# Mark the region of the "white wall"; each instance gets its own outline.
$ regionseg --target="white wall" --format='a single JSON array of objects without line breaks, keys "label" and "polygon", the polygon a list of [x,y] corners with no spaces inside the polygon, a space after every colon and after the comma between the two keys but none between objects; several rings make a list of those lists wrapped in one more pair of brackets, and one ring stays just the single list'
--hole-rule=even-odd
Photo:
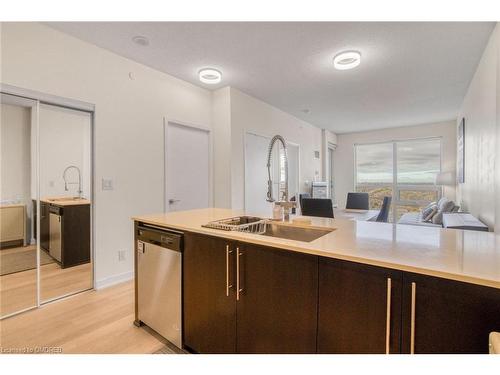
[{"label": "white wall", "polygon": [[32,203],[30,194],[31,188],[31,109],[26,107],[1,103],[0,106],[0,158],[1,162],[0,169],[1,173],[0,178],[0,203],[4,204],[13,203],[22,203],[26,205],[26,213],[27,217],[26,224],[26,239],[28,243],[31,236]]},{"label": "white wall", "polygon": [[[271,137],[279,133],[287,141],[300,145],[300,166],[299,191],[308,191],[311,187],[305,183],[310,183],[316,176],[320,177],[321,167],[321,159],[314,156],[314,151],[321,151],[321,129],[294,117],[270,105],[248,95],[234,88],[230,88],[231,128],[231,179],[232,199],[231,204],[233,208],[238,209],[244,208],[244,188],[245,184],[244,161],[244,139],[246,131]],[[264,187],[268,181],[262,181]]]},{"label": "white wall", "polygon": [[25,107],[1,103],[1,115],[0,123],[1,155],[1,169],[0,202],[9,202],[9,201],[28,204],[30,200],[31,173],[31,152],[30,148],[31,118],[31,110]]},{"label": "white wall", "polygon": [[[442,171],[448,171],[455,172],[456,168],[456,125],[454,121],[440,123],[428,124],[387,129],[365,132],[342,134],[337,135],[337,147],[334,153],[334,187],[339,207],[345,207],[347,194],[349,192],[354,191],[355,178],[354,151],[354,144],[360,144],[430,137],[442,137]],[[452,200],[456,200],[455,187],[445,187],[443,195]]]},{"label": "white wall", "polygon": [[231,90],[228,86],[212,92],[212,116],[213,140],[214,180],[214,206],[222,208],[231,208],[231,113],[231,99],[230,94]]},{"label": "white wall", "polygon": [[500,151],[498,147],[500,143],[500,126],[498,113],[500,96],[499,72],[500,68],[500,45],[499,26],[497,25],[492,34],[483,54],[463,102],[457,121],[458,122],[465,117],[465,183],[458,185],[457,194],[464,208],[476,216],[491,228],[500,231]]},{"label": "white wall", "polygon": [[[161,211],[164,205],[163,190],[163,117],[189,123],[201,124],[209,127],[211,122],[211,96],[210,92],[107,51],[37,23],[1,23],[1,79],[3,83],[95,104],[96,111],[95,134],[95,170],[96,188],[94,201],[96,222],[96,278],[99,285],[130,276],[133,269],[133,233],[131,216]],[[114,191],[102,191],[100,183],[102,178],[113,179]],[[126,250],[127,259],[122,262],[118,261],[117,250]],[[128,76],[132,71],[133,79]]]},{"label": "white wall", "polygon": [[63,176],[64,169],[71,165],[78,167],[81,173],[82,191],[82,196],[89,199],[91,191],[91,172],[90,168],[91,152],[90,148],[91,128],[91,117],[89,113],[71,110],[54,106],[41,104],[39,111],[39,133],[40,197],[78,196],[78,184],[72,184],[78,181],[78,172],[74,169],[67,171],[68,191],[66,191]]}]

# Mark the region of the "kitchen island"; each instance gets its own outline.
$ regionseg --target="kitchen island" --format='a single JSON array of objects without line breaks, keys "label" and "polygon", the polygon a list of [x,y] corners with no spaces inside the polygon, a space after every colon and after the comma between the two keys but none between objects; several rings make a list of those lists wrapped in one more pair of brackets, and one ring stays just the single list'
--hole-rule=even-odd
[{"label": "kitchen island", "polygon": [[[61,268],[68,268],[91,262],[91,202],[87,199],[76,197],[60,197],[45,197],[40,199],[40,247],[44,250],[54,259],[60,264]],[[36,202],[34,199],[33,204],[36,209]]]},{"label": "kitchen island", "polygon": [[135,222],[184,232],[183,277],[183,343],[187,350],[203,353],[488,353],[488,332],[500,330],[500,236],[488,233],[312,217],[311,228],[329,228],[327,234],[308,242],[248,233],[222,231],[204,227],[210,221],[242,215],[241,211],[222,209],[205,209],[135,217]]}]

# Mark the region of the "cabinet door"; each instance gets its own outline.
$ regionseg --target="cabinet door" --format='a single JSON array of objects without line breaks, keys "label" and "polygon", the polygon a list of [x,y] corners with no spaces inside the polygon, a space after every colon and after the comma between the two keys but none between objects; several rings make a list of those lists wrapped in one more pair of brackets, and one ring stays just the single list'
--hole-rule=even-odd
[{"label": "cabinet door", "polygon": [[49,251],[49,245],[50,237],[49,230],[50,232],[49,219],[49,204],[40,201],[40,245],[44,250]]},{"label": "cabinet door", "polygon": [[[405,273],[403,288],[403,312],[402,351],[410,354],[413,340],[414,353],[488,353],[488,336],[491,331],[500,331],[500,289],[490,288],[428,276]],[[412,282],[414,293],[414,325],[412,321]],[[412,325],[414,329],[414,337],[412,341]]]},{"label": "cabinet door", "polygon": [[390,353],[400,353],[401,295],[402,273],[398,271],[344,261],[319,257],[319,268],[318,353],[386,353],[388,344]]},{"label": "cabinet door", "polygon": [[241,290],[237,304],[237,352],[242,353],[316,353],[317,306],[317,293],[318,287],[317,264],[318,258],[314,256],[279,250],[248,244],[239,246],[237,265],[239,269],[237,281]]},{"label": "cabinet door", "polygon": [[232,287],[228,288],[234,280],[234,253],[233,245],[228,241],[208,236],[186,233],[184,239],[183,270],[183,303],[184,325],[184,345],[187,349],[200,353],[236,353],[236,348],[236,299]]},{"label": "cabinet door", "polygon": [[[61,264],[62,268],[70,267],[90,262],[91,236],[90,205],[75,205],[64,207],[61,218]],[[54,233],[51,227],[50,232]]]}]

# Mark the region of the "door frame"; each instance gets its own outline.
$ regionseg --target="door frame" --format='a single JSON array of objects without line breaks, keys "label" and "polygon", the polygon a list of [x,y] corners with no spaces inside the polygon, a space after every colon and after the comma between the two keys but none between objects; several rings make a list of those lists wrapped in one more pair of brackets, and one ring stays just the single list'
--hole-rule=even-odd
[{"label": "door frame", "polygon": [[[334,173],[335,175],[335,162],[334,164],[335,156],[335,151],[337,147],[334,143],[327,142],[326,153],[326,162],[325,179],[328,184],[328,196],[332,201],[335,206],[337,202],[336,195],[331,193],[335,191],[334,183],[332,187],[329,182],[333,179],[335,183]],[[332,157],[330,161],[330,150]],[[335,198],[335,201],[332,199]]]},{"label": "door frame", "polygon": [[0,320],[19,314],[23,312],[41,307],[43,305],[89,290],[96,288],[96,262],[95,249],[96,227],[95,207],[96,203],[96,192],[97,190],[95,174],[96,154],[95,143],[96,145],[96,134],[95,130],[96,122],[95,105],[91,103],[45,93],[33,90],[2,83],[0,83],[0,93],[6,94],[29,100],[36,102],[35,108],[36,112],[35,116],[32,115],[31,122],[36,121],[36,169],[37,222],[36,224],[38,237],[40,237],[40,195],[39,134],[39,119],[38,119],[40,104],[50,105],[90,113],[90,170],[90,212],[91,228],[90,253],[92,265],[91,270],[92,288],[80,290],[56,297],[42,302],[40,296],[41,296],[40,285],[40,240],[37,241],[37,273],[36,277],[37,287],[36,305],[1,317]]},{"label": "door frame", "polygon": [[[243,209],[246,210],[246,172],[248,168],[247,165],[247,136],[252,135],[261,137],[266,138],[270,140],[273,138],[273,135],[264,134],[253,130],[245,129],[243,136],[243,147],[244,151],[243,156],[244,161],[243,172]],[[297,194],[300,194],[301,178],[301,146],[299,143],[291,142],[285,138],[285,142],[298,148],[297,186]],[[267,183],[263,180],[263,184]]]},{"label": "door frame", "polygon": [[213,130],[206,126],[173,119],[164,116],[163,121],[164,144],[163,151],[164,168],[163,173],[163,212],[168,213],[168,184],[167,178],[169,169],[168,164],[168,125],[174,125],[206,132],[208,135],[208,147],[209,169],[208,194],[209,198],[209,207],[213,207],[214,201],[214,182],[213,151]]}]

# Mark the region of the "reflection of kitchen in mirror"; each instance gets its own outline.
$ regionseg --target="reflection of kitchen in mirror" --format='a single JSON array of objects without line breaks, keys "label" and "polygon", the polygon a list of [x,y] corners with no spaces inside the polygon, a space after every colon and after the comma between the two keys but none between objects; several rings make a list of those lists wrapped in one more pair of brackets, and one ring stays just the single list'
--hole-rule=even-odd
[{"label": "reflection of kitchen in mirror", "polygon": [[40,258],[48,257],[52,263],[40,267],[40,297],[41,303],[86,289],[92,288],[91,237],[91,118],[90,113],[50,105],[40,104],[39,121],[40,215]]},{"label": "reflection of kitchen in mirror", "polygon": [[[36,306],[37,302],[37,249],[35,236],[36,226],[34,215],[32,199],[36,199],[36,172],[33,149],[32,145],[36,145],[36,102],[14,96],[1,94],[1,105],[0,136],[1,142],[0,219],[0,316],[6,316]],[[43,257],[40,260],[43,265],[50,259]]]}]

